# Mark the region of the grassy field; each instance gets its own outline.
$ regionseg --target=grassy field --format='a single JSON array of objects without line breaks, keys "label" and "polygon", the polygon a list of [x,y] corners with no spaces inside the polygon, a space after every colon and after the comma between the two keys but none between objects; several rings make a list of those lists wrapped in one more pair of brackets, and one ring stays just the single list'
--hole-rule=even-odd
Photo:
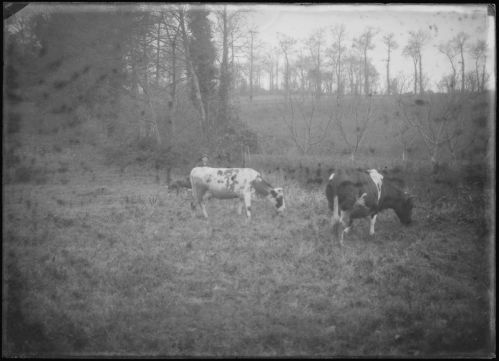
[{"label": "grassy field", "polygon": [[[254,200],[252,224],[236,213],[236,201],[212,201],[208,206],[211,225],[199,216],[191,217],[189,193],[168,193],[166,186],[157,184],[153,175],[131,170],[122,175],[112,167],[87,169],[81,163],[67,161],[46,174],[3,185],[3,200],[4,327],[3,356],[38,355],[261,356],[413,356],[464,355],[485,356],[495,352],[494,315],[492,309],[495,299],[493,228],[489,206],[490,194],[468,187],[413,183],[419,197],[414,213],[415,225],[405,228],[389,210],[378,217],[376,238],[368,238],[368,221],[357,221],[355,230],[348,235],[343,249],[332,239],[323,187],[304,189],[294,181],[269,173],[268,180],[275,185],[284,186],[287,208],[283,217],[273,217],[271,206],[263,200]],[[66,151],[56,154],[61,160]]]}]

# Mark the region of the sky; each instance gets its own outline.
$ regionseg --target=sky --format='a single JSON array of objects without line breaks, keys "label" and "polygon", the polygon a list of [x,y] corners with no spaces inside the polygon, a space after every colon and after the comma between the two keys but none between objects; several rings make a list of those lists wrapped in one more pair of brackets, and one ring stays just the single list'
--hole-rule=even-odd
[{"label": "sky", "polygon": [[[370,26],[380,31],[374,40],[376,45],[369,55],[380,74],[381,86],[385,88],[386,50],[381,38],[388,33],[395,33],[395,41],[400,45],[391,55],[390,72],[393,77],[402,72],[412,77],[413,69],[412,59],[402,56],[403,47],[407,44],[409,31],[427,30],[432,37],[423,53],[423,71],[431,80],[430,87],[436,91],[436,84],[445,74],[449,74],[451,69],[448,61],[444,55],[438,51],[438,45],[448,41],[462,30],[470,35],[469,44],[479,39],[486,40],[489,45],[487,68],[491,78],[488,85],[495,88],[495,17],[487,15],[487,5],[482,5],[353,5],[325,5],[319,4],[303,5],[275,4],[273,5],[248,5],[253,11],[248,14],[248,25],[257,29],[259,39],[270,47],[278,45],[277,34],[282,33],[298,39],[305,39],[317,29],[322,27],[329,29],[337,25],[345,25],[348,44]],[[473,62],[465,59],[465,68],[471,69]],[[243,5],[233,5],[236,10]],[[326,30],[326,34],[330,34],[330,30]]]}]

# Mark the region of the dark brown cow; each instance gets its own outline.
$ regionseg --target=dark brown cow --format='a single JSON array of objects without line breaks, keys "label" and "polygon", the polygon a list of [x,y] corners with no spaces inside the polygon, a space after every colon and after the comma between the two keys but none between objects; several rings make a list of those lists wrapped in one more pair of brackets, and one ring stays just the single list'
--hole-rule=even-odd
[{"label": "dark brown cow", "polygon": [[348,233],[351,228],[354,219],[359,218],[370,217],[370,229],[369,233],[371,236],[375,234],[374,227],[378,212],[387,209],[393,209],[402,223],[405,225],[411,224],[411,219],[413,204],[413,197],[405,189],[404,183],[401,179],[384,177],[374,169],[368,170],[339,170],[329,176],[329,181],[326,188],[326,193],[330,210],[334,213],[331,220],[334,232],[338,238],[339,229],[339,225],[344,226],[340,236],[340,243],[342,246],[344,233]]}]

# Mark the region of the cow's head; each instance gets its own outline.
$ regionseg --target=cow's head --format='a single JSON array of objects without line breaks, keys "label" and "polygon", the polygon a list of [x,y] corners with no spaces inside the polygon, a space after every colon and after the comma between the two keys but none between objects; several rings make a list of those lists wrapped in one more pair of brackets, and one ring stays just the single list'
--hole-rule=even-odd
[{"label": "cow's head", "polygon": [[402,224],[408,225],[412,223],[412,210],[414,206],[414,196],[407,192],[403,192],[398,206],[394,209],[398,217]]},{"label": "cow's head", "polygon": [[268,198],[272,203],[275,207],[277,212],[280,213],[285,209],[284,197],[282,188],[274,188],[270,190],[270,192]]}]

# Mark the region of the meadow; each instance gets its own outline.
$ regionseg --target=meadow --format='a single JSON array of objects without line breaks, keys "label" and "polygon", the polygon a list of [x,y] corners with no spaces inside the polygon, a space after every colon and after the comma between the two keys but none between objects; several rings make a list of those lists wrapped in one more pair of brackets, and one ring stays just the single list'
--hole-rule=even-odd
[{"label": "meadow", "polygon": [[[123,173],[116,167],[104,165],[91,147],[80,145],[60,149],[47,141],[44,155],[34,154],[29,167],[12,171],[12,180],[3,185],[3,250],[5,305],[3,356],[145,356],[489,356],[495,349],[493,247],[494,224],[490,211],[492,194],[476,185],[435,183],[415,172],[410,185],[419,198],[414,213],[415,224],[404,228],[391,210],[379,215],[375,239],[368,236],[368,222],[360,220],[341,248],[332,238],[324,186],[306,186],[277,172],[263,172],[271,184],[284,186],[287,208],[283,217],[274,217],[272,207],[264,200],[255,199],[251,224],[235,212],[237,201],[212,201],[208,206],[210,225],[199,215],[191,216],[189,191],[170,192],[153,171],[132,165]],[[265,159],[254,157],[255,167]]]}]

